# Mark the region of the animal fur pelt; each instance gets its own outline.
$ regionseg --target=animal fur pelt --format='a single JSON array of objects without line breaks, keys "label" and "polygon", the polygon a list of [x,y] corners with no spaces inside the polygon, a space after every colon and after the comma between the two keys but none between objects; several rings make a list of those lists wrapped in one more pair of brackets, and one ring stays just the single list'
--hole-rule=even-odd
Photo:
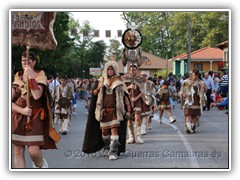
[{"label": "animal fur pelt", "polygon": [[[95,116],[95,112],[97,100],[98,96],[95,96],[93,93],[92,96],[90,104],[90,108],[86,126],[84,139],[82,151],[87,154],[94,153],[100,150],[104,147],[104,144],[102,138],[102,132],[100,128],[100,124],[99,121],[96,120]],[[120,121],[120,127],[118,128],[119,134],[119,141],[121,145],[120,144],[119,151],[119,155],[121,151],[122,152],[125,152],[126,140],[126,132],[127,124],[127,120],[124,116],[124,120],[122,121]],[[98,82],[96,82],[95,87],[92,89],[96,89],[98,86]],[[127,94],[124,95],[128,96]]]},{"label": "animal fur pelt", "polygon": [[195,92],[193,86],[197,86],[198,90],[197,91],[200,98],[199,103],[200,103],[201,111],[201,115],[202,113],[202,108],[204,103],[205,105],[206,98],[206,94],[205,96],[206,90],[206,88],[202,88],[206,86],[204,82],[203,81],[198,79],[199,80],[193,81],[190,77],[183,82],[183,83],[181,87],[180,94],[181,96],[185,94],[186,96],[187,97],[183,98],[183,107],[181,108],[185,109],[184,108],[192,106],[192,105],[194,102],[194,94]]},{"label": "animal fur pelt", "polygon": [[[130,50],[126,48],[123,48],[122,55],[122,63],[124,67],[125,67],[128,61],[131,62],[130,58],[129,60],[129,56],[128,54]],[[136,57],[134,61],[136,64],[137,62],[138,67],[141,66],[143,60],[142,59],[142,51],[140,47],[136,49]]]}]

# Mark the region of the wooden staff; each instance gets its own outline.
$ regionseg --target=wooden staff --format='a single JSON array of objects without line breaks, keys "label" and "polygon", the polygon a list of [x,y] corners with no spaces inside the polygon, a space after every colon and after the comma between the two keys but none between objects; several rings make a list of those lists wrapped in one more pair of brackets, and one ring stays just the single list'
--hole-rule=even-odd
[{"label": "wooden staff", "polygon": [[[134,98],[134,87],[132,90],[132,96],[131,101],[133,109],[134,109],[134,103],[132,99]],[[132,73],[131,81],[131,85],[134,85],[135,88],[134,82],[134,78]],[[132,69],[134,67],[134,63],[132,60]]]},{"label": "wooden staff", "polygon": [[[30,90],[28,80],[28,76],[27,78],[27,83],[26,81],[27,91],[27,95],[26,99],[27,103],[27,107],[30,108]],[[29,52],[30,46],[26,46],[26,62],[28,66],[29,64]],[[29,124],[31,119],[30,116],[27,116],[27,126]],[[28,129],[26,130],[31,130],[31,126],[30,129],[26,128]]]}]

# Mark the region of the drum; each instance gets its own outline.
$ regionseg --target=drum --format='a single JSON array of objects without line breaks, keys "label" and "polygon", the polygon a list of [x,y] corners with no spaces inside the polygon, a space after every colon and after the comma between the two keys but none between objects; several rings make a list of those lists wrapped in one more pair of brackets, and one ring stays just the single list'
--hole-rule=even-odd
[{"label": "drum", "polygon": [[71,105],[71,100],[67,99],[69,98],[61,97],[58,102],[59,106],[62,108],[69,108]]},{"label": "drum", "polygon": [[152,95],[148,95],[148,94],[144,96],[144,100],[145,102],[148,106],[152,106],[154,103],[154,99]]}]

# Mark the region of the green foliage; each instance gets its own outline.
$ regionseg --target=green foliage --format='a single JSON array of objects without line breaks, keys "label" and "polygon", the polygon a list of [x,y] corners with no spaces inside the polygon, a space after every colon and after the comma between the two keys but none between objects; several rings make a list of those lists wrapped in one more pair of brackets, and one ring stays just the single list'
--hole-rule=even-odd
[{"label": "green foliage", "polygon": [[[37,61],[36,69],[44,69],[46,74],[49,76],[57,73],[62,71],[64,69],[63,65],[65,64],[64,58],[68,55],[68,53],[74,46],[74,45],[73,41],[69,35],[69,21],[70,17],[68,12],[57,12],[55,22],[53,27],[54,35],[58,44],[56,49],[52,51],[44,51],[44,52],[37,49],[30,49],[30,50],[35,52],[38,58]],[[25,47],[12,47],[12,62],[13,70],[14,72],[22,70],[21,65],[21,53],[27,48]]]},{"label": "green foliage", "polygon": [[158,77],[161,76],[162,76],[163,80],[164,79],[168,76],[166,75],[171,73],[168,72],[172,72],[172,68],[169,68],[168,71],[166,69],[162,70],[159,70],[154,73],[155,75],[156,73]]},{"label": "green foliage", "polygon": [[[214,47],[215,45],[228,39],[228,35],[229,31],[228,29],[229,17],[228,12],[198,12],[129,12],[125,14],[129,22],[138,22],[137,27],[141,32],[143,36],[143,42],[141,46],[144,51],[148,52],[152,51],[152,53],[160,56],[161,57],[173,57],[180,54],[187,53],[188,31],[188,21],[191,17],[191,52],[201,48],[208,46]],[[123,15],[123,19],[125,19]]]},{"label": "green foliage", "polygon": [[114,39],[110,39],[110,44],[107,49],[106,58],[109,60],[111,60],[111,56],[114,55],[116,56],[116,60],[119,59],[121,59],[122,54],[120,53],[122,52],[121,49],[121,45],[119,41]]},{"label": "green foliage", "polygon": [[[37,63],[35,67],[37,69],[43,69],[48,76],[56,74],[60,76],[65,76],[70,78],[75,77],[80,77],[89,78],[89,67],[99,67],[100,63],[104,61],[104,57],[106,49],[107,48],[105,42],[103,41],[92,42],[93,36],[93,29],[87,20],[81,24],[77,21],[73,19],[71,13],[65,12],[58,12],[56,16],[55,22],[53,27],[54,35],[58,43],[57,48],[53,51],[41,51],[37,49],[29,49],[36,53],[38,58]],[[22,71],[21,62],[21,54],[27,47],[17,47],[12,47],[12,68],[13,74],[18,71]],[[85,30],[89,31],[87,36],[83,36],[83,31]]]},{"label": "green foliage", "polygon": [[[143,51],[150,52],[161,57],[167,57],[169,58],[187,52],[188,28],[188,21],[191,17],[191,41],[192,51],[208,46],[213,46],[228,39],[229,29],[228,31],[229,17],[228,12],[163,12],[126,12],[125,15],[129,22],[135,22],[138,28],[141,32],[143,36],[143,42],[141,46]],[[30,49],[38,55],[36,69],[43,69],[47,75],[59,74],[60,76],[75,77],[82,77],[87,78],[89,77],[89,67],[99,67],[100,62],[104,63],[104,58],[113,54],[117,55],[116,59],[120,59],[121,55],[120,43],[116,40],[110,40],[110,44],[109,47],[102,41],[93,42],[93,29],[88,21],[80,22],[74,19],[71,13],[67,12],[57,12],[56,19],[53,28],[54,34],[58,44],[56,50],[52,51],[41,51],[37,49]],[[14,73],[21,70],[21,54],[25,49],[26,47],[17,46],[19,47],[12,47],[12,72]],[[165,77],[166,72],[160,71],[157,74]],[[83,36],[83,32],[87,30],[88,34],[87,36]]]}]

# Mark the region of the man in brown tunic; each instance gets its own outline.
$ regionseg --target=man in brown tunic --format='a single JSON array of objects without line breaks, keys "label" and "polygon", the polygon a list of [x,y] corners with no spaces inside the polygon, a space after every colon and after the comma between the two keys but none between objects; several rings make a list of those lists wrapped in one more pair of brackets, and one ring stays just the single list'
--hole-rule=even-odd
[{"label": "man in brown tunic", "polygon": [[[28,147],[28,151],[33,162],[33,167],[44,168],[48,168],[48,165],[45,159],[43,159],[42,153],[40,149],[56,149],[55,142],[57,142],[60,138],[52,126],[52,119],[50,109],[49,100],[47,94],[47,79],[43,71],[35,71],[34,66],[36,63],[35,55],[33,52],[29,52],[29,63],[27,66],[26,59],[26,52],[23,52],[21,59],[22,67],[24,71],[16,73],[12,87],[12,142],[14,150],[13,154],[14,156],[14,168],[25,168],[25,160],[24,153],[26,144]],[[30,92],[30,107],[27,107],[27,81],[28,81]],[[30,121],[27,123],[27,117],[30,117]]]},{"label": "man in brown tunic", "polygon": [[105,68],[104,68],[102,77],[98,81],[98,86],[93,92],[93,94],[98,96],[97,101],[96,107],[95,114],[96,119],[100,122],[100,127],[102,131],[102,139],[104,143],[104,150],[108,151],[109,160],[114,160],[118,158],[119,135],[118,130],[120,126],[121,121],[123,121],[125,115],[130,116],[131,112],[131,107],[130,102],[126,96],[124,96],[124,84],[122,80],[118,75],[118,67],[117,63],[113,61],[110,61],[105,64]]},{"label": "man in brown tunic", "polygon": [[148,127],[150,127],[149,130],[151,127],[151,115],[153,118],[154,112],[153,114],[154,108],[154,107],[156,108],[155,104],[156,104],[155,98],[156,92],[154,83],[152,81],[148,80],[147,74],[145,71],[141,71],[140,75],[143,77],[143,82],[144,80],[143,87],[143,95],[142,97],[143,101],[141,111],[141,120],[142,118],[141,127],[141,134],[144,135],[146,134],[147,123],[148,123]]},{"label": "man in brown tunic", "polygon": [[[61,84],[55,87],[55,98],[54,98],[56,102],[55,105],[55,118],[57,122],[58,120],[59,130],[60,134],[65,135],[68,133],[68,128],[70,121],[71,115],[70,117],[71,112],[71,110],[70,112],[72,102],[71,101],[74,97],[74,92],[72,87],[68,84],[67,85],[67,80],[66,78],[62,78],[60,82],[61,82]],[[60,104],[61,100],[63,100],[64,103]],[[63,105],[65,106],[62,106]]]},{"label": "man in brown tunic", "polygon": [[133,124],[132,120],[128,120],[128,128],[127,126],[128,134],[128,138],[127,143],[131,144],[132,143],[135,141],[137,144],[143,144],[144,142],[141,137],[141,112],[143,100],[142,97],[142,88],[144,83],[143,78],[138,75],[138,70],[137,65],[134,64],[129,67],[129,72],[130,74],[125,75],[123,78],[130,96],[132,104],[132,106],[134,109],[134,113],[135,131],[136,133],[134,138],[134,133]]}]

